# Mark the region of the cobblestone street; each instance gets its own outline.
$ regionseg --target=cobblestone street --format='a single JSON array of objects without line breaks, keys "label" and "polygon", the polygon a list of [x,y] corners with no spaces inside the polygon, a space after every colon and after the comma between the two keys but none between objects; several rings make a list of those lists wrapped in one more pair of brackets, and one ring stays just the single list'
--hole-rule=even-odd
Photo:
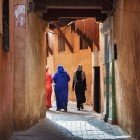
[{"label": "cobblestone street", "polygon": [[86,139],[84,140],[91,139],[91,140],[98,139],[125,139],[130,139],[130,136],[119,127],[114,125],[110,125],[110,124],[104,122],[101,115],[91,111],[91,107],[85,106],[85,109],[82,111],[77,111],[76,108],[76,104],[74,103],[69,103],[68,108],[68,112],[64,112],[62,111],[60,112],[56,111],[56,107],[55,106],[46,113],[46,118],[41,120],[39,123],[25,131],[18,132],[14,132],[10,139],[11,140],[75,140]]}]

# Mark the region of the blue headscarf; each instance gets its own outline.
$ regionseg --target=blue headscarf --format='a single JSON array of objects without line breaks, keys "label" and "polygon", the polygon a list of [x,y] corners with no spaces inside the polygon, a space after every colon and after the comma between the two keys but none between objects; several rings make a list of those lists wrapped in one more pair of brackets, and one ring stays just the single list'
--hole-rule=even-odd
[{"label": "blue headscarf", "polygon": [[57,69],[59,73],[60,72],[65,72],[64,68],[62,67],[64,66],[59,65]]}]

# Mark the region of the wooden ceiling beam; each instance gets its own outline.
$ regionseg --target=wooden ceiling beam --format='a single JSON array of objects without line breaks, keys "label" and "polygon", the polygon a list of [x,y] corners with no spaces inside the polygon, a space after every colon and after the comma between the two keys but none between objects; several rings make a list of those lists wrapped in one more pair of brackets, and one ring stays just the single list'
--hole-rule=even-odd
[{"label": "wooden ceiling beam", "polygon": [[[59,19],[59,17],[54,17],[46,16],[42,18],[45,19],[43,20],[49,22],[54,21],[58,21]],[[96,21],[101,22],[103,22],[107,17],[107,15],[101,15],[99,16],[94,17],[96,16],[92,17],[97,19],[96,20]],[[75,19],[79,19],[90,18],[88,17],[82,17],[78,18],[80,17],[75,17]],[[62,24],[62,26],[63,26],[63,25]]]},{"label": "wooden ceiling beam", "polygon": [[70,18],[83,18],[94,17],[98,19],[102,20],[106,19],[107,15],[106,13],[101,13],[101,10],[97,10],[97,11],[89,9],[83,10],[82,9],[78,10],[77,9],[75,10],[71,9],[67,10],[69,9],[61,10],[63,9],[59,10],[61,9],[57,10],[53,9],[54,10],[48,10],[47,13],[43,13],[43,19],[47,21],[54,21],[51,19],[57,19],[61,17]]},{"label": "wooden ceiling beam", "polygon": [[49,21],[56,21],[61,17],[72,17],[81,18],[94,17],[99,21],[104,21],[108,15],[108,13],[112,11],[113,9],[114,0],[76,0],[78,1],[74,0],[33,0],[34,4],[34,10],[35,12],[39,12],[43,13],[44,20]]},{"label": "wooden ceiling beam", "polygon": [[[58,18],[58,21],[54,23],[57,23],[59,27],[62,27],[74,24],[74,20],[75,21],[78,19],[76,18]],[[49,29],[53,30],[57,28],[56,27],[53,23],[54,21],[51,22],[50,20],[49,25]]]},{"label": "wooden ceiling beam", "polygon": [[100,6],[100,1],[102,0],[34,0],[35,5],[45,5],[49,8],[53,7],[57,8],[58,7],[67,7],[71,6],[76,7],[74,6],[78,7],[79,5],[79,7],[84,6],[85,7],[86,6],[90,6],[88,7],[93,6]]},{"label": "wooden ceiling beam", "polygon": [[70,9],[77,10],[75,9],[80,10],[80,9],[87,10],[85,9],[92,10],[96,10],[94,11],[98,10],[97,11],[102,9],[102,7],[100,6],[49,6],[42,4],[34,4],[34,11],[37,12],[35,11],[40,12],[46,12],[44,11],[48,12],[46,11],[50,10],[56,9],[55,10],[63,9],[61,10],[65,9],[69,9],[68,10]]},{"label": "wooden ceiling beam", "polygon": [[78,1],[72,0],[34,0],[34,10],[37,11],[47,11],[49,9],[56,9],[54,10],[61,9],[96,9],[94,10],[99,9],[103,9],[103,12],[108,12],[105,10],[104,9],[110,10],[109,11],[113,9],[113,6],[114,0],[82,0]]},{"label": "wooden ceiling beam", "polygon": [[78,17],[76,16],[81,17],[81,16],[84,17],[91,16],[99,14],[101,14],[101,9],[95,9],[97,10],[93,9],[56,9],[58,10],[54,9],[48,9],[47,12],[43,12],[46,13],[46,14],[51,16],[66,17]]}]

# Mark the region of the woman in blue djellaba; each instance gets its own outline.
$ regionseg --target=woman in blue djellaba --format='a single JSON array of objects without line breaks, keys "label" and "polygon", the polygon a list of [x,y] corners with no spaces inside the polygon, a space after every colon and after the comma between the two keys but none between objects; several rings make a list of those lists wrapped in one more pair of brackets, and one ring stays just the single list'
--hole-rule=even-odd
[{"label": "woman in blue djellaba", "polygon": [[64,111],[67,111],[68,95],[68,82],[70,81],[70,77],[66,71],[64,70],[63,66],[59,65],[57,69],[57,71],[54,75],[53,80],[55,84],[54,88],[56,99],[56,101],[57,111],[61,111],[61,109],[64,109]]}]

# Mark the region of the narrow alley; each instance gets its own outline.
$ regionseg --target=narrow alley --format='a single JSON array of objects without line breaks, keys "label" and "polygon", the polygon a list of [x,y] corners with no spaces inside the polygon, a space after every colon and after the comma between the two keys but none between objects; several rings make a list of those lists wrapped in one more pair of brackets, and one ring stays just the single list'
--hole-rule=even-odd
[{"label": "narrow alley", "polygon": [[92,110],[91,106],[85,106],[85,109],[82,111],[77,111],[76,108],[76,104],[72,102],[68,104],[68,112],[56,111],[56,107],[55,104],[54,104],[52,109],[48,110],[46,114],[46,118],[41,120],[37,124],[25,131],[15,132],[13,134],[10,139],[11,140],[62,140],[82,140],[82,139],[86,140],[91,139],[89,140],[103,139],[108,140],[112,139],[116,139],[118,140],[120,139],[127,140],[131,139],[129,135],[118,126],[109,124],[104,122],[103,119],[102,121],[103,117],[102,115],[95,112],[91,112]]},{"label": "narrow alley", "polygon": [[[131,139],[140,140],[140,0],[0,0],[0,140],[37,140],[94,139]],[[59,112],[63,109],[68,112]],[[56,101],[56,106],[54,102],[52,107],[52,101]],[[85,109],[82,108],[84,103]]]}]

